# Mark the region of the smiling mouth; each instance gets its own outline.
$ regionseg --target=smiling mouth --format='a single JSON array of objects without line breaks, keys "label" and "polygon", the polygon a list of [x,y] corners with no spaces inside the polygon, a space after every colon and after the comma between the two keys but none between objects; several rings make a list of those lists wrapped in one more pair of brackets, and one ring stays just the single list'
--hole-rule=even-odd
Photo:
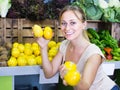
[{"label": "smiling mouth", "polygon": [[75,32],[65,32],[66,35],[71,35]]}]

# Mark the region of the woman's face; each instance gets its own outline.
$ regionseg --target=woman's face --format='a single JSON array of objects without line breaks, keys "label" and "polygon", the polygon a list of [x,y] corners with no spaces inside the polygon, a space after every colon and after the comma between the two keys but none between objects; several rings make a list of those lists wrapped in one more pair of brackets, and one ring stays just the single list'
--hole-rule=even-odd
[{"label": "woman's face", "polygon": [[[72,40],[80,36],[83,36],[83,34],[82,34],[85,27],[85,23],[82,22],[81,18],[81,14],[80,13],[76,11],[77,16],[75,15],[73,11],[67,11],[63,13],[61,17],[61,24],[60,22],[61,26],[61,30],[66,39],[71,40]],[[80,18],[77,17],[78,15],[79,17]]]}]

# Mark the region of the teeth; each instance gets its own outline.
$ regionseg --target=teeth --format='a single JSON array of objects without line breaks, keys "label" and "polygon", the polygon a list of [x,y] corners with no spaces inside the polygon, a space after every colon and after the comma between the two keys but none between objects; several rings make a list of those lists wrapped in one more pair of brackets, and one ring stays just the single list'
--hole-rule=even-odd
[{"label": "teeth", "polygon": [[73,32],[66,32],[66,34],[71,35],[69,34],[73,34]]}]

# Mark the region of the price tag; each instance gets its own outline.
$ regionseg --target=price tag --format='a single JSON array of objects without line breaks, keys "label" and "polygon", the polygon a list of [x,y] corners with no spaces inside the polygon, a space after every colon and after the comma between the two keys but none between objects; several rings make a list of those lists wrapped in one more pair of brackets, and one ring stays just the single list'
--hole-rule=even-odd
[{"label": "price tag", "polygon": [[105,63],[103,64],[102,65],[103,69],[107,75],[113,75],[114,73],[115,68],[115,64],[111,63],[113,64],[109,63]]}]

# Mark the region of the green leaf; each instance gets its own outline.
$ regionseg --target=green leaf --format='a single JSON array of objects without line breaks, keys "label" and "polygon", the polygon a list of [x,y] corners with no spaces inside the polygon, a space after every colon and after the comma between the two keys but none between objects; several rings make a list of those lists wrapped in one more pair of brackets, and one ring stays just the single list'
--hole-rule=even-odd
[{"label": "green leaf", "polygon": [[91,6],[87,6],[85,11],[86,11],[87,18],[93,20],[99,20],[101,17],[103,13],[99,7],[94,5],[89,5]]}]

